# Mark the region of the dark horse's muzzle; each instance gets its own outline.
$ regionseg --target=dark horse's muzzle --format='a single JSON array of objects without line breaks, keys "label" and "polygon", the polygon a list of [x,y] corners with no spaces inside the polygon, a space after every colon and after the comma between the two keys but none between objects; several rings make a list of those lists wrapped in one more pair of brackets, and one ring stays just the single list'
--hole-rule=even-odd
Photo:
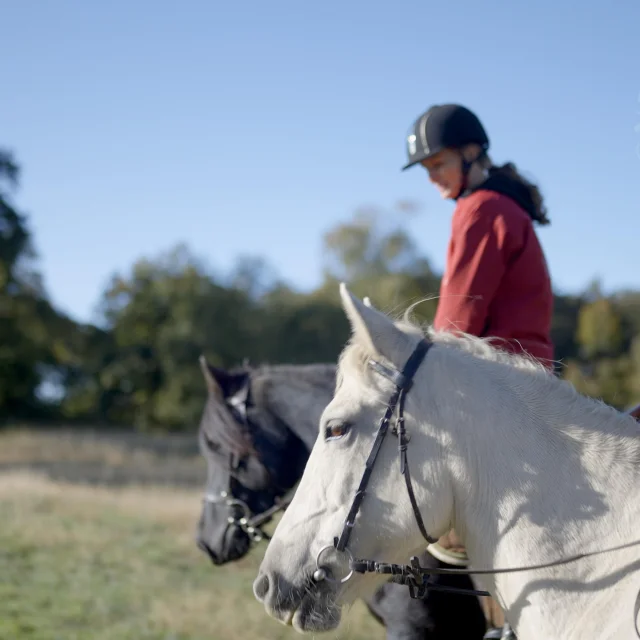
[{"label": "dark horse's muzzle", "polygon": [[251,540],[248,534],[240,527],[234,524],[229,524],[225,529],[222,539],[221,544],[215,548],[207,539],[205,535],[199,534],[197,540],[197,546],[209,556],[214,565],[218,566],[242,558],[249,550],[251,544]]}]

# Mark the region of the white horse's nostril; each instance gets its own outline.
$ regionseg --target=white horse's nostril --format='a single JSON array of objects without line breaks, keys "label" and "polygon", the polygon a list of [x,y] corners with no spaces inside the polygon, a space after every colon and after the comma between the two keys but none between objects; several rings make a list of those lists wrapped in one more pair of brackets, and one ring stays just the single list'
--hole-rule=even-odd
[{"label": "white horse's nostril", "polygon": [[253,587],[254,594],[257,599],[261,601],[267,596],[270,587],[270,583],[268,575],[264,574],[258,576],[254,582]]}]

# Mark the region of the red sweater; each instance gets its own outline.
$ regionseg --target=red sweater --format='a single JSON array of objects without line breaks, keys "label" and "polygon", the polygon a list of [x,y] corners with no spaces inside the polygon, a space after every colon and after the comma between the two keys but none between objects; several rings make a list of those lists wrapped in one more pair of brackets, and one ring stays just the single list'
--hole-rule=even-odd
[{"label": "red sweater", "polygon": [[553,356],[553,346],[550,335],[553,304],[552,288],[545,258],[530,217],[523,208],[507,195],[483,189],[479,189],[459,200],[453,215],[451,237],[448,248],[447,259],[434,326],[438,330],[460,331],[483,337],[497,337],[496,346],[515,352],[525,351],[552,367]]}]

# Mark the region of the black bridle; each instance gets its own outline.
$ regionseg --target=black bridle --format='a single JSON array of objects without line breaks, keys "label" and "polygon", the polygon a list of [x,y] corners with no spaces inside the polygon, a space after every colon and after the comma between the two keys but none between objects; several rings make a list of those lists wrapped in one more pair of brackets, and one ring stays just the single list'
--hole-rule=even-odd
[{"label": "black bridle", "polygon": [[[229,526],[235,526],[243,530],[253,543],[258,543],[264,540],[270,540],[270,535],[261,528],[278,512],[286,510],[291,501],[291,497],[285,500],[275,499],[275,505],[257,514],[252,511],[245,501],[236,498],[233,494],[231,484],[232,476],[230,476],[228,488],[217,494],[205,493],[202,499],[204,503],[213,504],[223,504],[228,507],[229,511],[227,522]],[[234,461],[232,454],[230,466],[232,472],[238,469],[238,461]]]},{"label": "black bridle", "polygon": [[[519,572],[563,565],[588,557],[639,545],[640,540],[597,551],[578,554],[546,563],[521,567],[498,569],[480,569],[476,570],[449,568],[431,568],[421,566],[417,556],[411,556],[409,565],[387,563],[364,559],[354,559],[347,546],[359,510],[376,460],[387,432],[393,412],[397,409],[396,425],[391,432],[397,436],[401,472],[405,479],[408,494],[419,530],[428,543],[438,542],[426,530],[413,492],[407,457],[407,446],[409,441],[404,422],[404,404],[406,395],[413,385],[413,378],[433,344],[422,338],[406,362],[401,372],[372,359],[367,364],[375,371],[396,385],[379,425],[373,446],[365,464],[365,469],[346,519],[340,536],[334,538],[333,544],[323,547],[316,556],[316,569],[312,576],[315,582],[328,581],[344,583],[350,579],[354,572],[388,574],[393,582],[407,585],[411,598],[417,599],[425,596],[428,590],[438,590],[467,595],[477,595],[492,596],[488,591],[449,587],[431,582],[430,577],[434,575],[490,575]],[[348,554],[350,571],[344,578],[337,580],[330,578],[328,572],[319,562],[324,551],[331,549]],[[637,622],[640,611],[640,590],[634,606],[634,626],[639,639],[640,633]]]},{"label": "black bridle", "polygon": [[[203,497],[203,502],[211,504],[223,504],[229,508],[229,514],[227,521],[229,526],[235,526],[244,531],[252,543],[258,543],[264,540],[270,540],[270,536],[262,528],[276,513],[286,510],[290,503],[292,498],[280,500],[276,497],[273,506],[257,514],[252,511],[246,502],[237,498],[233,495],[232,484],[233,475],[240,468],[241,460],[238,456],[232,453],[230,457],[229,468],[230,475],[227,489],[215,494],[207,492]],[[248,411],[250,391],[250,382],[248,381],[232,396],[225,401],[230,407],[233,417],[244,427],[250,430],[251,426]]]},{"label": "black bridle", "polygon": [[365,464],[365,469],[343,527],[340,537],[335,537],[332,545],[328,545],[321,549],[316,558],[317,567],[313,577],[315,581],[330,580],[326,570],[320,566],[320,558],[323,552],[333,547],[336,551],[347,553],[350,559],[350,573],[338,582],[345,583],[354,572],[373,572],[391,574],[393,582],[408,585],[411,598],[423,598],[428,588],[470,595],[490,595],[487,591],[463,589],[430,583],[424,580],[424,571],[433,574],[450,572],[444,569],[428,569],[421,567],[416,556],[412,557],[410,566],[381,563],[369,560],[354,560],[347,546],[359,510],[366,493],[367,486],[382,444],[388,432],[391,419],[397,408],[397,417],[392,432],[398,439],[400,470],[403,475],[416,522],[423,537],[428,543],[434,543],[438,540],[428,534],[414,494],[407,455],[409,437],[406,431],[404,419],[404,407],[406,395],[413,385],[413,378],[433,344],[423,338],[417,345],[401,371],[388,367],[377,361],[371,359],[368,364],[378,373],[394,383],[395,389],[387,404],[387,408],[382,418],[370,453]]}]

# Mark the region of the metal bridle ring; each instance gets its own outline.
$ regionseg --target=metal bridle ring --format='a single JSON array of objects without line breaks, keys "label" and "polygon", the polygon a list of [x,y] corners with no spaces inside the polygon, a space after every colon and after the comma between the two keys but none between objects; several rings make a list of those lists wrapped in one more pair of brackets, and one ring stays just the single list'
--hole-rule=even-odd
[{"label": "metal bridle ring", "polygon": [[350,571],[344,578],[337,580],[330,577],[325,569],[320,566],[320,558],[324,551],[331,549],[335,549],[334,545],[330,544],[323,547],[318,553],[316,557],[316,570],[313,575],[314,582],[320,582],[325,580],[337,584],[344,584],[351,578],[354,572],[351,566],[352,561],[353,563],[353,556],[347,548],[342,552],[347,554],[350,560]]},{"label": "metal bridle ring", "polygon": [[243,513],[242,518],[248,521],[251,516],[251,511],[247,504],[241,500],[233,498],[230,498],[225,501],[226,506],[231,507],[239,507]]}]

